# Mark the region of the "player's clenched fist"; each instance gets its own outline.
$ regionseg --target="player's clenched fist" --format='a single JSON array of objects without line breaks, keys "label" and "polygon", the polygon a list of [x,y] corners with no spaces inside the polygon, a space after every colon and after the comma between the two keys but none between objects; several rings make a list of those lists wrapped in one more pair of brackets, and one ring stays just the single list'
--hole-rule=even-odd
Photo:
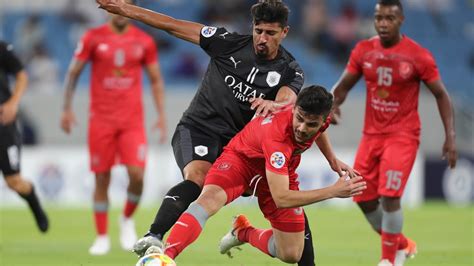
[{"label": "player's clenched fist", "polygon": [[123,15],[123,9],[122,7],[126,4],[125,0],[96,0],[97,4],[99,4],[99,8],[101,8],[111,13]]}]

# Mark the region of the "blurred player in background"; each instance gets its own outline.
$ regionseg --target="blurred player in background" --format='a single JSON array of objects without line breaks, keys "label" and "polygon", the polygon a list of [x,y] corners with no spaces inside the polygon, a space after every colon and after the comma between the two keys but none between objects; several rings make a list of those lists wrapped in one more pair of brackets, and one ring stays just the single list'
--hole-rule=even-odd
[{"label": "blurred player in background", "polygon": [[157,49],[153,39],[148,35],[130,23],[128,19],[117,15],[111,15],[107,24],[90,30],[84,35],[78,46],[70,66],[65,85],[64,107],[61,123],[62,128],[68,135],[76,121],[72,106],[72,99],[77,81],[85,65],[90,61],[92,65],[91,76],[91,99],[89,119],[88,141],[90,157],[91,170],[95,173],[94,214],[97,233],[97,238],[89,250],[91,255],[104,255],[110,250],[110,241],[108,235],[108,191],[111,175],[111,169],[117,160],[126,166],[130,181],[127,191],[127,198],[120,221],[120,242],[123,249],[131,250],[137,238],[132,216],[136,209],[142,193],[144,173],[147,150],[142,99],[142,67],[146,70],[151,82],[153,97],[159,116],[156,126],[161,134],[160,142],[164,142],[167,133],[164,106],[164,92],[163,83],[157,58]]},{"label": "blurred player in background", "polygon": [[[337,197],[344,198],[360,194],[365,187],[365,181],[347,166],[347,173],[331,186],[325,188],[305,191],[299,191],[296,169],[301,159],[301,154],[308,149],[329,126],[328,116],[331,111],[333,96],[321,86],[311,86],[301,91],[294,106],[290,105],[281,111],[266,117],[258,117],[247,124],[229,143],[207,174],[204,187],[200,196],[181,216],[167,238],[164,253],[173,259],[198,238],[207,220],[224,206],[230,203],[250,189],[258,198],[258,202],[262,212],[271,225],[272,229],[259,229],[252,227],[246,217],[242,215],[235,218],[232,229],[221,241],[219,246],[221,254],[230,253],[230,249],[248,242],[266,254],[288,263],[295,263],[299,261],[303,252],[305,233],[305,221],[302,206]],[[319,146],[326,157],[337,159],[330,145]]]},{"label": "blurred player in background", "polygon": [[[230,32],[223,28],[212,27],[193,22],[175,19],[166,15],[124,3],[124,0],[97,0],[100,6],[110,12],[135,19],[167,32],[179,38],[200,46],[211,58],[208,68],[198,91],[179,123],[172,140],[175,157],[185,180],[168,191],[157,214],[148,234],[161,239],[164,235],[175,223],[179,217],[200,194],[206,174],[229,140],[249,122],[253,116],[266,115],[277,110],[287,104],[295,102],[296,96],[304,82],[303,73],[299,65],[290,53],[280,45],[288,33],[289,27],[287,23],[289,10],[285,4],[278,0],[261,0],[251,8],[253,19],[253,35],[242,35]],[[309,224],[307,224],[305,251],[299,265],[314,265],[314,256]],[[338,161],[331,161],[331,168],[343,175]],[[328,140],[324,133],[321,139]]]},{"label": "blurred player in background", "polygon": [[[22,97],[27,88],[28,80],[27,74],[18,58],[13,51],[13,46],[6,43],[0,40],[0,169],[8,187],[18,193],[28,204],[34,215],[38,227],[41,232],[46,232],[49,227],[48,219],[44,211],[41,206],[32,183],[22,178],[20,171],[20,167],[21,135],[18,129],[16,121],[19,104]],[[8,78],[12,74],[15,78],[15,82],[13,87],[13,91],[10,91]]]},{"label": "blurred player in background", "polygon": [[368,188],[362,195],[354,197],[373,229],[381,235],[382,255],[380,265],[402,265],[407,257],[412,257],[416,252],[416,244],[402,234],[403,217],[400,200],[414,162],[419,144],[421,126],[417,109],[420,84],[421,80],[435,96],[445,131],[445,141],[442,148],[443,157],[447,160],[450,168],[455,168],[457,157],[455,142],[455,133],[452,103],[438,71],[435,61],[431,53],[411,39],[399,32],[404,20],[402,4],[397,0],[379,0],[375,7],[375,26],[378,36],[359,42],[353,50],[346,69],[334,87],[335,105],[332,120],[337,123],[340,117],[340,106],[344,101],[348,93],[363,75],[367,88],[366,112],[362,139],[356,156],[354,168],[367,180]]}]

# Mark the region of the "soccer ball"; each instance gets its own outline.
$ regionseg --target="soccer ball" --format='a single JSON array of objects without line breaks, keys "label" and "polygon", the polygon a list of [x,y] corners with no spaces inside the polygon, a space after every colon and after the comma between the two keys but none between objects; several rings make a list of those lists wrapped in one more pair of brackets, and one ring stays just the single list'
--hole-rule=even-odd
[{"label": "soccer ball", "polygon": [[136,265],[137,266],[176,266],[176,264],[173,259],[172,259],[168,256],[164,254],[154,253],[152,253],[140,258]]}]

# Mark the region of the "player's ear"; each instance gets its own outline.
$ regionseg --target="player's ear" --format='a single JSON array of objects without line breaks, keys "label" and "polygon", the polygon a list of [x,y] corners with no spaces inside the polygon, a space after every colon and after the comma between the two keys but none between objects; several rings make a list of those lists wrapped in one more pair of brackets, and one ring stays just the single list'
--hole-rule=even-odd
[{"label": "player's ear", "polygon": [[283,29],[282,34],[282,38],[286,38],[287,34],[288,34],[290,27],[289,26],[285,26]]}]

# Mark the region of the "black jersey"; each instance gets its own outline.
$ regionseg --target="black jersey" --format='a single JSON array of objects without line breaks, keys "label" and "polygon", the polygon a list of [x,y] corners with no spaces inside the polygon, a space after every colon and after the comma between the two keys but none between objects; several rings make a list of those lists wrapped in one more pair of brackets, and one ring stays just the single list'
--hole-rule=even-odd
[{"label": "black jersey", "polygon": [[8,75],[14,75],[23,69],[23,67],[19,59],[14,55],[13,50],[13,46],[2,41],[0,41],[0,104],[6,102],[11,96],[8,79]]},{"label": "black jersey", "polygon": [[200,86],[190,105],[181,118],[181,123],[189,123],[200,128],[205,131],[210,131],[226,139],[230,139],[248,123],[254,115],[255,111],[250,109],[249,99],[253,97],[259,97],[269,100],[275,100],[278,90],[283,86],[289,86],[297,95],[304,82],[303,71],[290,53],[280,46],[277,57],[272,60],[263,60],[258,58],[254,51],[252,36],[233,33],[228,32],[225,28],[206,27],[202,28],[200,38],[200,46],[211,58],[207,70]]}]

